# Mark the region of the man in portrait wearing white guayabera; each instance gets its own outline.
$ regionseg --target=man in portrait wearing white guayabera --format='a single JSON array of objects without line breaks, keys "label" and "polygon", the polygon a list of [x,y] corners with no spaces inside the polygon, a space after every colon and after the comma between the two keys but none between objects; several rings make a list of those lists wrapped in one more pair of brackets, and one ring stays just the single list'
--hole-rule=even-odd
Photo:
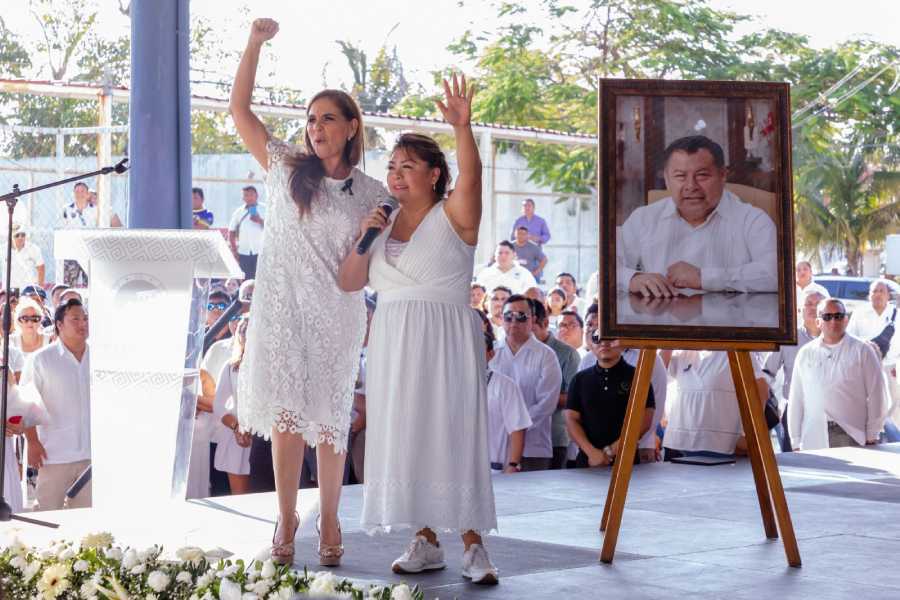
[{"label": "man in portrait wearing white guayabera", "polygon": [[821,335],[802,347],[796,356],[788,406],[788,423],[792,443],[796,450],[813,450],[832,447],[859,446],[878,443],[889,407],[889,400],[879,357],[871,344],[847,333],[847,310],[840,300],[833,298],[820,301],[817,310]]},{"label": "man in portrait wearing white guayabera", "polygon": [[664,176],[670,196],[647,206],[637,208],[622,225],[617,246],[617,277],[619,289],[644,296],[667,297],[677,295],[682,288],[710,291],[774,292],[778,290],[775,224],[765,212],[744,202],[725,188],[726,170],[721,146],[707,137],[698,135],[677,139],[666,148],[664,156]]}]

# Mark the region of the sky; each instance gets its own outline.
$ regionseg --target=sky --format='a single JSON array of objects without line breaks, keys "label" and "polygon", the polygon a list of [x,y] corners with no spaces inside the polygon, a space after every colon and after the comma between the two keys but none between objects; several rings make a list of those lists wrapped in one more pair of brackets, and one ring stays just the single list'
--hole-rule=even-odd
[{"label": "sky", "polygon": [[[268,16],[280,21],[281,32],[266,49],[260,73],[273,66],[271,57],[277,57],[274,78],[261,77],[257,82],[262,85],[279,84],[309,93],[327,85],[341,87],[353,79],[335,40],[349,40],[359,45],[372,57],[381,45],[396,46],[408,79],[428,87],[432,85],[430,72],[451,65],[470,70],[471,65],[453,65],[455,58],[445,47],[467,29],[490,31],[495,21],[495,2],[486,0],[331,0],[324,2],[269,0],[191,0],[191,10],[208,18],[227,47],[236,50],[242,47],[251,17]],[[759,21],[745,26],[748,31],[761,25],[809,35],[812,46],[824,47],[856,35],[867,35],[876,40],[900,46],[900,0],[711,0],[712,7],[756,15]],[[2,0],[4,5],[21,10],[3,10],[7,25],[29,38],[36,39],[40,32],[27,10],[28,0]],[[100,26],[111,34],[128,31],[128,21],[118,13],[118,0],[98,0],[101,8]],[[229,80],[236,66],[231,62],[222,64],[203,76],[220,80]],[[241,7],[252,6],[251,16],[244,15]],[[537,4],[537,0],[527,0],[525,4]],[[587,0],[571,0],[576,4]]]}]

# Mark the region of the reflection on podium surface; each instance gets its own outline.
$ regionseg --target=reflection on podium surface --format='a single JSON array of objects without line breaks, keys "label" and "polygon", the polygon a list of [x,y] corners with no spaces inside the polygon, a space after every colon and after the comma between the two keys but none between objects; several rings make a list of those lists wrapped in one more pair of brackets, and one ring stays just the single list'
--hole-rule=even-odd
[{"label": "reflection on podium surface", "polygon": [[618,294],[617,299],[617,323],[628,325],[747,327],[772,328],[779,327],[780,310],[777,293],[701,293],[691,296],[679,296],[672,298],[659,298],[645,297],[635,294]]}]

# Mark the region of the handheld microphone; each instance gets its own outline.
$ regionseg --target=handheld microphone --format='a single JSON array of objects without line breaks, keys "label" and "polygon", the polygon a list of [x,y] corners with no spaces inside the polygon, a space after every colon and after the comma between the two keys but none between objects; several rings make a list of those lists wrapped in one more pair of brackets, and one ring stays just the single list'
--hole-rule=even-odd
[{"label": "handheld microphone", "polygon": [[[374,241],[382,231],[379,227],[369,227],[356,248],[357,254],[362,255],[366,253]],[[393,196],[389,196],[388,199],[380,203],[379,208],[383,209],[386,217],[390,217],[391,213],[398,207],[398,202]]]}]

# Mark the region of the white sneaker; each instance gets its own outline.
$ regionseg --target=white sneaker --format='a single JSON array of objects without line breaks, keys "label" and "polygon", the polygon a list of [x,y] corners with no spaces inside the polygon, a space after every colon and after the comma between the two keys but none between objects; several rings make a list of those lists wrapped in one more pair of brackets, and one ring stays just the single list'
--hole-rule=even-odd
[{"label": "white sneaker", "polygon": [[392,572],[399,574],[413,574],[431,570],[436,570],[446,568],[443,549],[438,545],[431,544],[424,536],[417,535],[402,556],[392,563]]},{"label": "white sneaker", "polygon": [[476,584],[482,584],[493,585],[499,583],[499,576],[496,567],[492,564],[484,547],[480,544],[472,544],[463,556],[463,560],[462,575]]}]

